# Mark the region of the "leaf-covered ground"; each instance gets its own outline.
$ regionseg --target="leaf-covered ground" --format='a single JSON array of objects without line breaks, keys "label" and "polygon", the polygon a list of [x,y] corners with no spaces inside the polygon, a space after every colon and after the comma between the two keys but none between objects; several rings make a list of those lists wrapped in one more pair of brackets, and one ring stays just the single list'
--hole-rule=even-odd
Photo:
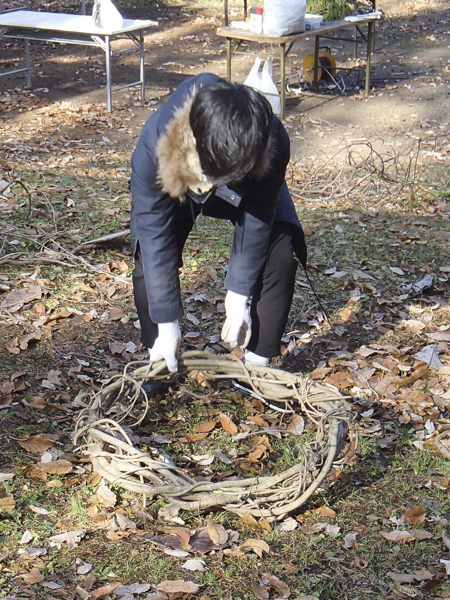
[{"label": "leaf-covered ground", "polygon": [[[204,69],[225,74],[224,48],[213,31],[222,21],[222,4],[184,6],[174,3],[123,7],[128,16],[158,18],[161,28],[149,38],[153,51],[146,56],[149,82],[145,104],[133,90],[119,95],[112,114],[105,112],[102,56],[76,48],[33,45],[35,77],[44,87],[27,91],[20,75],[0,79],[2,144],[0,150],[0,314],[3,340],[0,364],[0,598],[199,598],[313,598],[326,599],[448,598],[450,563],[449,491],[450,479],[450,288],[448,141],[449,32],[448,1],[382,6],[390,16],[378,29],[374,87],[368,100],[359,92],[357,79],[348,80],[344,95],[302,96],[289,100],[286,122],[294,149],[287,179],[309,242],[309,274],[322,306],[300,269],[282,354],[274,366],[332,384],[349,396],[360,441],[351,460],[331,472],[327,486],[300,510],[279,522],[221,512],[201,515],[175,510],[160,498],[147,499],[100,481],[86,456],[73,445],[75,421],[92,394],[130,363],[147,355],[140,342],[131,284],[132,259],[126,233],[99,245],[82,245],[97,237],[126,231],[129,221],[128,162],[142,123],[179,81]],[[281,471],[295,463],[299,450],[310,438],[310,423],[283,416],[195,373],[152,403],[148,419],[133,432],[139,449],[156,448],[196,477],[215,480]],[[183,350],[229,351],[220,341],[226,270],[232,232],[227,224],[201,220],[187,242],[181,276],[186,313],[183,322]],[[18,61],[20,45],[2,41],[2,69]],[[296,74],[305,49],[298,48],[287,66]],[[236,57],[237,75],[243,80],[251,61]],[[352,48],[336,42],[332,50],[352,60]],[[46,5],[51,10],[77,10],[60,2]],[[230,2],[233,15],[241,8]]]}]

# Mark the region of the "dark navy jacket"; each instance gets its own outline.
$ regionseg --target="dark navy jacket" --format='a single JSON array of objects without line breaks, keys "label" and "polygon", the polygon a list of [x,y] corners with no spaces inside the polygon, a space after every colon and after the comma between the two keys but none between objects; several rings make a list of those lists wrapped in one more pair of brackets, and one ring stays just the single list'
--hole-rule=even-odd
[{"label": "dark navy jacket", "polygon": [[278,118],[273,117],[269,166],[263,177],[258,180],[249,178],[241,185],[220,186],[206,199],[188,190],[184,201],[172,197],[163,191],[158,175],[158,159],[156,148],[158,140],[179,109],[192,94],[192,90],[219,80],[217,76],[205,73],[191,78],[182,83],[159,110],[153,113],[143,128],[131,162],[131,183],[132,199],[131,230],[134,253],[139,243],[144,270],[151,319],[156,323],[173,322],[183,315],[178,270],[178,252],[175,234],[176,223],[179,219],[192,221],[200,212],[207,216],[229,220],[236,226],[225,285],[227,289],[242,295],[251,296],[265,261],[269,245],[269,238],[274,221],[285,221],[300,229],[300,224],[285,181],[285,172],[290,156],[290,142],[288,134]]}]

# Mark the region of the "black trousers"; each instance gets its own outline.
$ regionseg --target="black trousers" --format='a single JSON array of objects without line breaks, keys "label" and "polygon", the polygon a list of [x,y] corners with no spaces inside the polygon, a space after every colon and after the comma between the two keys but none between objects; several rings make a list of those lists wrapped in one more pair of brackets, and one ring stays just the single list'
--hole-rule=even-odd
[{"label": "black trousers", "polygon": [[[280,345],[286,324],[293,296],[297,261],[294,257],[293,246],[294,229],[298,236],[298,229],[288,223],[282,222],[276,222],[272,231],[269,248],[265,264],[258,280],[251,304],[252,334],[247,350],[264,357],[271,358],[280,354]],[[141,326],[141,340],[144,345],[151,349],[158,334],[158,327],[150,318],[141,254],[138,247],[135,258],[135,268],[133,272],[133,283],[135,303]],[[182,264],[182,254],[184,245],[193,225],[192,221],[180,220],[177,224],[176,232],[180,267]]]}]

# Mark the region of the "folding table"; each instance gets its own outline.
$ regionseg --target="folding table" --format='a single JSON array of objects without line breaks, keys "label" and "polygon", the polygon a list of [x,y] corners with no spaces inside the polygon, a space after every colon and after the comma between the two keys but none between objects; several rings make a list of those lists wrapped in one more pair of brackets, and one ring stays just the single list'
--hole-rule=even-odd
[{"label": "folding table", "polygon": [[[254,42],[261,45],[274,45],[279,47],[280,57],[281,85],[280,89],[281,111],[281,118],[284,118],[286,86],[286,76],[285,72],[286,58],[296,41],[314,38],[315,42],[314,59],[314,84],[317,84],[317,75],[319,64],[319,43],[321,38],[341,40],[355,42],[355,39],[330,36],[328,34],[341,30],[354,30],[356,26],[368,24],[368,29],[366,41],[367,45],[365,89],[366,95],[369,93],[371,60],[373,45],[374,25],[377,19],[370,17],[359,17],[356,21],[343,20],[324,22],[320,28],[281,37],[274,37],[228,26],[218,28],[216,33],[220,37],[226,38],[227,58],[227,77],[230,81],[232,77],[231,68],[231,62],[233,54],[237,54],[239,48],[243,41]],[[233,39],[237,45],[233,52],[232,44]],[[255,53],[242,52],[240,53],[254,55]]]},{"label": "folding table", "polygon": [[[106,64],[107,112],[112,112],[112,92],[137,85],[141,85],[141,100],[145,99],[144,41],[143,31],[150,27],[157,26],[157,22],[148,20],[136,20],[124,19],[122,28],[115,30],[95,27],[92,16],[24,10],[17,10],[8,12],[0,13],[0,37],[25,40],[25,67],[0,74],[2,76],[23,71],[27,71],[27,85],[31,88],[31,76],[29,40],[33,40],[99,47],[105,52]],[[140,80],[123,85],[112,87],[111,68],[111,57],[116,54],[131,50],[136,48],[140,48]],[[131,47],[112,51],[111,42],[121,38],[128,38],[135,44]]]}]

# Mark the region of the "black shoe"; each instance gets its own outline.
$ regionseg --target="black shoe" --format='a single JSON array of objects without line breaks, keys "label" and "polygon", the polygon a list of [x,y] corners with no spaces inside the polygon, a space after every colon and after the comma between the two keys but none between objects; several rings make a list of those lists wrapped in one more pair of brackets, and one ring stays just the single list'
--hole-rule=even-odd
[{"label": "black shoe", "polygon": [[164,383],[159,380],[147,380],[142,384],[141,388],[146,394],[149,399],[155,397],[159,395],[163,395],[167,392],[168,388],[168,384]]},{"label": "black shoe", "polygon": [[282,400],[268,400],[253,390],[251,386],[246,382],[240,382],[232,379],[231,383],[231,387],[246,396],[260,400],[264,404],[274,410],[285,413],[292,413],[297,411],[301,408],[297,399],[293,398]]}]

